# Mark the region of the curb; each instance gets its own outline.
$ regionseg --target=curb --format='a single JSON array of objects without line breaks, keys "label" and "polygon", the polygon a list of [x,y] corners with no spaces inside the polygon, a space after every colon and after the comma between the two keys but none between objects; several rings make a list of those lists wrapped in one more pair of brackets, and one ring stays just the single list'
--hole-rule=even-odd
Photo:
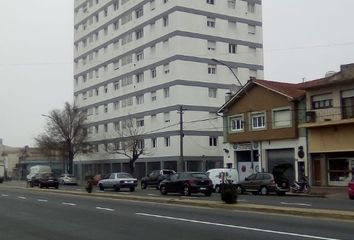
[{"label": "curb", "polygon": [[208,201],[204,200],[186,199],[166,198],[142,196],[122,195],[110,194],[79,192],[69,191],[65,190],[43,189],[18,187],[16,188],[27,189],[30,191],[44,192],[51,193],[81,196],[85,197],[90,196],[94,197],[111,199],[120,200],[126,200],[144,202],[154,203],[173,204],[187,206],[204,207],[216,209],[232,210],[237,211],[243,211],[261,213],[266,213],[290,215],[301,216],[315,218],[323,218],[341,220],[347,220],[354,221],[354,212],[346,211],[335,210],[315,209],[307,209],[288,207],[280,207],[263,205],[239,203],[237,204],[227,204],[222,202]]}]

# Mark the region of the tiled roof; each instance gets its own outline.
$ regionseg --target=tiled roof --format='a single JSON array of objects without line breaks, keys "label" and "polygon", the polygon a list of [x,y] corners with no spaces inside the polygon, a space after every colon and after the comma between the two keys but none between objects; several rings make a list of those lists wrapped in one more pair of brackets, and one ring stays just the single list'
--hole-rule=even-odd
[{"label": "tiled roof", "polygon": [[272,81],[256,79],[253,79],[249,81],[251,81],[258,85],[279,93],[293,99],[299,99],[304,96],[305,92],[305,91],[299,88],[299,84],[280,82]]}]

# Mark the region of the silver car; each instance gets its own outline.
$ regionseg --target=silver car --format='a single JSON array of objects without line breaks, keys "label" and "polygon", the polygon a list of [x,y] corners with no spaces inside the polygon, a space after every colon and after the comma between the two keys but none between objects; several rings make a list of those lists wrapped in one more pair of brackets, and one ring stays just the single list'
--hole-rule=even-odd
[{"label": "silver car", "polygon": [[128,188],[131,192],[135,191],[135,189],[137,185],[137,179],[132,177],[129,173],[121,172],[117,173],[112,173],[106,178],[99,181],[97,185],[101,191],[102,191],[107,188],[112,188],[117,191],[118,191],[122,188]]},{"label": "silver car", "polygon": [[70,174],[63,174],[59,177],[58,182],[59,180],[59,184],[65,185],[66,184],[77,185],[77,180],[75,176]]}]

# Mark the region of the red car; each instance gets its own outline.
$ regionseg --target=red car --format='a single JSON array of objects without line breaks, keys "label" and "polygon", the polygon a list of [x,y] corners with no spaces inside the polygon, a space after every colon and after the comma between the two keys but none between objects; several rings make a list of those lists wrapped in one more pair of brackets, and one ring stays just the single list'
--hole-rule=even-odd
[{"label": "red car", "polygon": [[348,183],[348,187],[347,191],[348,193],[348,197],[353,200],[354,200],[354,176],[353,176],[351,181]]}]

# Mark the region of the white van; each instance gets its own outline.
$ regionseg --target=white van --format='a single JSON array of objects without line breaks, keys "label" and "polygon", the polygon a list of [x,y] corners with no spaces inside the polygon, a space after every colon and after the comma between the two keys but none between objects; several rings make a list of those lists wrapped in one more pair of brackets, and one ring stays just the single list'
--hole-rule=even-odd
[{"label": "white van", "polygon": [[224,177],[224,181],[225,183],[227,179],[230,183],[237,184],[239,181],[239,175],[237,170],[236,169],[228,168],[219,168],[215,169],[211,169],[206,172],[206,173],[210,179],[212,181],[215,192],[220,192],[220,184],[222,184],[223,177]]},{"label": "white van", "polygon": [[34,175],[40,173],[50,173],[52,172],[51,167],[47,166],[39,165],[35,165],[30,168],[30,172],[27,176],[27,180],[31,180]]}]

